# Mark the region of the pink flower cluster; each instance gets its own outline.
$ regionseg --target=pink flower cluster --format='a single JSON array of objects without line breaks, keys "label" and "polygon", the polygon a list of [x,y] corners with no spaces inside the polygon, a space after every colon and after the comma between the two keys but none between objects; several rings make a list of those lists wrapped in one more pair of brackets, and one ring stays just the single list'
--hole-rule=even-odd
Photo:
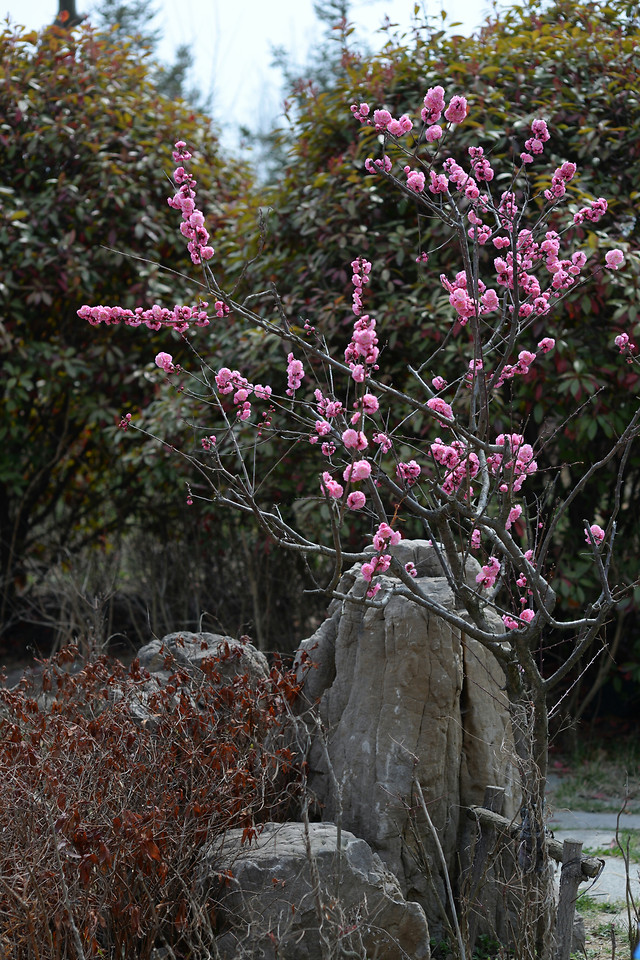
[{"label": "pink flower cluster", "polygon": [[344,490],[341,484],[337,481],[333,479],[328,471],[322,473],[321,486],[321,490],[329,497],[335,499],[340,499],[343,495]]},{"label": "pink flower cluster", "polygon": [[522,513],[522,506],[516,505],[511,508],[509,512],[508,517],[505,523],[505,529],[509,531],[514,522],[518,520]]},{"label": "pink flower cluster", "polygon": [[499,560],[495,557],[491,556],[486,565],[482,566],[481,572],[476,575],[476,581],[482,588],[489,589],[493,587],[501,568]]},{"label": "pink flower cluster", "polygon": [[373,544],[376,550],[380,551],[390,546],[397,545],[402,539],[402,535],[400,531],[392,529],[390,525],[382,521],[373,537]]},{"label": "pink flower cluster", "polygon": [[617,270],[624,262],[624,253],[619,249],[613,249],[606,252],[605,258],[606,266],[610,269]]},{"label": "pink flower cluster", "polygon": [[[450,444],[446,444],[439,436],[430,446],[430,451],[433,459],[447,471],[441,484],[442,488],[447,495],[454,495],[463,483],[475,477],[479,470],[479,458],[474,452],[468,452],[467,446],[463,442],[455,440]],[[469,493],[473,492],[471,487]]]},{"label": "pink flower cluster", "polygon": [[632,355],[637,349],[636,344],[630,341],[629,335],[625,332],[623,332],[615,337],[614,343],[618,347],[621,354],[629,353],[628,362],[632,362]]},{"label": "pink flower cluster", "polygon": [[487,456],[487,465],[494,476],[506,475],[509,482],[500,483],[500,492],[505,493],[512,487],[513,492],[519,492],[527,477],[537,471],[537,463],[534,458],[533,449],[530,444],[524,443],[524,439],[521,435],[515,433],[511,434],[500,434],[496,439],[496,445],[506,448],[506,454],[494,453]]},{"label": "pink flower cluster", "polygon": [[428,399],[426,406],[440,417],[450,421],[454,421],[454,415],[451,406],[439,397]]},{"label": "pink flower cluster", "polygon": [[590,201],[590,206],[582,208],[574,214],[573,220],[574,224],[581,224],[586,220],[594,223],[599,221],[606,213],[608,208],[608,204],[605,198],[600,197],[593,201]]},{"label": "pink flower cluster", "polygon": [[[421,111],[421,119],[426,126],[425,137],[428,143],[437,142],[442,136],[443,131],[439,122],[443,114],[448,123],[461,123],[467,115],[468,105],[465,97],[454,94],[445,110],[444,88],[438,85],[428,90],[424,98],[424,106]],[[372,117],[370,105],[364,102],[359,104],[352,104],[350,109],[355,118],[362,124],[374,125],[377,132],[390,134],[396,137],[403,136],[413,128],[413,124],[408,115],[404,114],[396,120],[387,109],[375,109]],[[372,164],[378,165],[378,161],[367,161],[366,167],[369,172],[375,172]]]},{"label": "pink flower cluster", "polygon": [[549,140],[550,136],[545,119],[535,119],[531,126],[532,137],[525,141],[525,152],[519,154],[523,164],[532,163],[534,158],[532,154],[538,155],[542,154],[544,147],[544,143]]},{"label": "pink flower cluster", "polygon": [[370,158],[365,159],[365,168],[369,173],[374,174],[379,172],[390,173],[392,168],[392,164],[390,158],[385,154],[383,158],[373,160]]},{"label": "pink flower cluster", "polygon": [[[549,302],[552,297],[558,297],[575,283],[586,263],[586,255],[581,251],[574,252],[570,259],[559,259],[560,237],[555,231],[547,231],[544,240],[540,243],[535,242],[530,230],[521,230],[517,236],[515,268],[512,250],[508,252],[505,257],[497,257],[494,261],[498,283],[509,289],[514,289],[514,277],[517,269],[518,286],[521,292],[519,316],[527,318],[533,315],[543,315],[549,312]],[[551,277],[550,287],[543,291],[540,280],[533,272],[536,265],[542,261]]]},{"label": "pink flower cluster", "polygon": [[293,353],[289,353],[287,357],[287,385],[286,395],[293,397],[296,390],[300,387],[302,380],[305,376],[303,364],[299,359],[295,359]]},{"label": "pink flower cluster", "polygon": [[464,326],[470,317],[475,316],[478,312],[482,315],[492,312],[499,307],[499,299],[497,293],[492,289],[488,289],[482,280],[478,280],[478,290],[481,295],[479,305],[468,292],[466,271],[460,271],[453,281],[449,281],[443,273],[440,277],[440,281],[449,294],[449,301],[456,311],[460,323]]},{"label": "pink flower cluster", "polygon": [[438,123],[445,108],[444,88],[438,85],[428,89],[427,93],[424,98],[424,106],[421,112],[421,119],[425,125],[430,126]]},{"label": "pink flower cluster", "polygon": [[362,288],[369,280],[371,263],[359,257],[351,263],[353,272],[352,281],[354,287],[352,312],[358,318],[355,322],[351,340],[345,351],[345,360],[350,368],[352,378],[357,382],[364,382],[367,375],[367,366],[377,370],[377,360],[379,353],[376,329],[376,321],[368,315],[362,315]]},{"label": "pink flower cluster", "polygon": [[[180,226],[180,232],[188,241],[187,247],[193,263],[197,265],[212,258],[215,250],[209,245],[209,234],[204,225],[204,215],[195,205],[195,192],[196,182],[192,175],[185,170],[184,166],[180,165],[174,170],[173,179],[178,188],[174,196],[168,199],[168,205],[182,212],[182,222]],[[176,163],[185,163],[191,158],[191,154],[186,150],[186,143],[180,140],[176,142],[173,158]]]},{"label": "pink flower cluster", "polygon": [[467,149],[471,159],[471,164],[476,180],[481,181],[490,182],[494,177],[494,172],[489,162],[484,156],[484,149],[480,146],[472,146]]},{"label": "pink flower cluster", "polygon": [[167,373],[172,373],[175,369],[172,355],[165,352],[159,352],[155,358],[155,364]]},{"label": "pink flower cluster", "polygon": [[[149,309],[137,308],[133,311],[129,309],[99,305],[94,307],[84,305],[77,311],[77,315],[92,325],[97,326],[103,323],[107,325],[117,325],[121,323],[134,327],[144,325],[151,330],[156,331],[168,326],[183,334],[192,325],[203,327],[207,326],[211,323],[207,313],[208,302],[203,302],[194,307],[177,305],[171,310],[155,305]],[[225,304],[220,304],[221,308],[228,310]],[[218,306],[216,302],[216,313]]]},{"label": "pink flower cluster", "polygon": [[371,474],[371,465],[368,461],[363,459],[347,465],[343,473],[344,480],[348,482],[355,482],[369,478]]},{"label": "pink flower cluster", "polygon": [[370,108],[369,103],[352,104],[350,109],[356,119],[363,124],[375,125],[376,132],[387,132],[392,135],[399,137],[409,132],[412,128],[413,124],[409,117],[405,114],[398,119],[394,119],[390,112],[385,109],[379,109],[374,111],[372,120],[370,114]]},{"label": "pink flower cluster", "polygon": [[421,193],[424,191],[425,183],[425,174],[421,171],[410,170],[412,169],[408,165],[404,167],[404,171],[407,176],[407,187],[417,193]]},{"label": "pink flower cluster", "polygon": [[[383,551],[400,542],[402,535],[400,531],[394,531],[389,524],[382,522],[373,537],[373,544],[377,552],[377,556],[362,564],[361,573],[364,579],[369,583],[376,574],[385,572],[389,568],[391,561],[391,556]],[[379,584],[370,588],[367,592],[367,597],[372,598],[380,588]]]},{"label": "pink flower cluster", "polygon": [[605,532],[602,527],[597,524],[591,524],[585,537],[585,541],[588,545],[592,545],[592,538],[596,545],[596,546],[600,546],[604,540]]},{"label": "pink flower cluster", "polygon": [[370,281],[371,263],[363,258],[358,258],[351,263],[352,271],[352,283],[354,290],[352,297],[352,310],[355,316],[360,316],[362,312],[363,300],[362,302],[363,288]]},{"label": "pink flower cluster", "polygon": [[421,468],[414,459],[407,462],[399,462],[396,468],[397,476],[404,481],[409,486],[414,485],[421,473]]},{"label": "pink flower cluster", "polygon": [[342,442],[347,449],[354,449],[360,451],[366,449],[368,445],[368,441],[363,431],[358,431],[352,428],[347,428],[342,434]]},{"label": "pink flower cluster", "polygon": [[258,400],[267,400],[271,397],[272,387],[259,384],[253,385],[243,376],[238,371],[223,367],[215,374],[215,379],[218,390],[221,395],[228,395],[233,393],[233,402],[236,406],[236,413],[239,420],[245,421],[251,416],[251,405],[250,398],[252,392]]},{"label": "pink flower cluster", "polygon": [[503,615],[502,619],[508,629],[513,630],[518,629],[526,624],[530,623],[535,618],[535,611],[531,609],[523,609],[519,615],[518,614],[520,622],[509,615]]},{"label": "pink flower cluster", "polygon": [[566,191],[566,183],[573,179],[576,172],[576,165],[566,160],[561,166],[556,169],[552,177],[551,188],[544,191],[545,198],[550,201],[554,201],[563,197]]},{"label": "pink flower cluster", "polygon": [[[453,158],[449,157],[443,162],[443,168],[451,183],[455,184],[458,189],[464,192],[465,196],[472,201],[476,201],[480,199],[480,191],[474,178],[464,170],[462,166],[456,162]],[[488,198],[483,197],[483,205]]]}]

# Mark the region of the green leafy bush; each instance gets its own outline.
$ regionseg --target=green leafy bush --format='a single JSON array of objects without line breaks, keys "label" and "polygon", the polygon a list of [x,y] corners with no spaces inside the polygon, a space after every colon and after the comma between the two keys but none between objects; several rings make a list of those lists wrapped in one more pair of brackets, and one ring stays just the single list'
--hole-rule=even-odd
[{"label": "green leafy bush", "polygon": [[[187,257],[166,200],[166,175],[171,170],[164,144],[184,134],[208,160],[198,165],[199,184],[216,234],[224,228],[226,206],[251,182],[246,168],[219,160],[218,142],[210,120],[158,94],[152,80],[152,63],[139,48],[86,27],[70,32],[52,26],[40,35],[6,27],[0,37],[0,161],[4,173],[0,194],[0,248],[2,316],[0,327],[0,623],[5,633],[24,612],[24,597],[53,561],[143,519],[145,529],[166,538],[180,472],[144,448],[143,438],[128,445],[127,456],[118,456],[116,425],[124,408],[137,410],[151,403],[156,387],[147,365],[166,338],[141,337],[129,331],[97,339],[75,314],[82,301],[108,302],[116,295],[133,308],[162,299],[184,302],[193,296],[193,283],[178,270],[186,268]],[[160,265],[168,262],[175,270],[165,273]]]}]

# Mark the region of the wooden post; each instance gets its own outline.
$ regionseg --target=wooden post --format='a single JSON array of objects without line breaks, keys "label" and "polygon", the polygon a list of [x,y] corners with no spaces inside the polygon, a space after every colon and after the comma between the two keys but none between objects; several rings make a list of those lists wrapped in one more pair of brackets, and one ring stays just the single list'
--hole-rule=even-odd
[{"label": "wooden post", "polygon": [[[472,956],[476,940],[481,906],[481,902],[476,898],[486,866],[487,859],[495,843],[496,833],[496,823],[484,823],[478,819],[479,836],[475,846],[469,882],[468,935],[468,956]],[[485,790],[483,808],[501,816],[504,803],[505,790],[500,786],[488,785]]]},{"label": "wooden post", "polygon": [[559,891],[559,900],[557,912],[555,933],[556,947],[555,960],[569,960],[571,951],[575,910],[578,888],[582,878],[582,864],[581,860],[582,842],[571,839],[565,839],[563,846],[562,864]]}]

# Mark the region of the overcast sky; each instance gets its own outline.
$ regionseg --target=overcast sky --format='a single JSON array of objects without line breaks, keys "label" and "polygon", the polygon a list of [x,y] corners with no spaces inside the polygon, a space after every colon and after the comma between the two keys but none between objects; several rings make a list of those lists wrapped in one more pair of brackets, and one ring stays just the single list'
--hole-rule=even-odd
[{"label": "overcast sky", "polygon": [[[271,118],[279,113],[281,101],[279,73],[270,66],[273,45],[284,46],[298,63],[305,64],[306,53],[320,34],[322,29],[313,13],[313,0],[165,0],[157,0],[158,17],[156,22],[165,37],[158,55],[169,62],[177,45],[188,44],[193,51],[194,63],[193,80],[207,96],[212,94],[214,116],[228,132],[243,124],[255,129],[260,126],[260,118]],[[384,38],[375,35],[387,14],[392,20],[406,26],[410,24],[416,0],[352,0],[351,17],[357,28],[357,34],[374,47],[382,44]],[[0,9],[15,23],[38,29],[50,23],[57,12],[59,0],[0,0]],[[489,0],[447,0],[445,7],[450,21],[461,21],[460,32],[470,33],[483,22],[490,9]],[[420,0],[420,6],[432,14],[438,14],[442,8],[441,0]],[[76,0],[79,12],[90,10],[92,0]],[[227,134],[223,139],[234,142]]]}]

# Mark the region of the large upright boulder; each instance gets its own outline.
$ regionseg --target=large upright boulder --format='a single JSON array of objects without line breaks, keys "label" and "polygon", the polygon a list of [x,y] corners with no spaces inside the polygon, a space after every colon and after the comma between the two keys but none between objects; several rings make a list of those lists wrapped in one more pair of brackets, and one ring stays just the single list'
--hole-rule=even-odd
[{"label": "large upright boulder", "polygon": [[[459,874],[461,849],[469,842],[464,806],[481,803],[488,783],[506,787],[505,815],[512,815],[517,807],[511,728],[502,674],[494,658],[482,645],[424,608],[392,592],[393,577],[381,577],[382,589],[377,596],[389,598],[382,608],[364,607],[355,601],[363,597],[368,586],[356,565],[343,579],[339,590],[353,599],[332,602],[328,618],[313,636],[302,643],[297,656],[305,676],[303,692],[306,705],[315,704],[325,732],[325,744],[315,735],[309,756],[310,786],[317,797],[323,821],[340,821],[345,829],[366,840],[400,881],[405,897],[423,904],[433,934],[443,922],[437,899],[446,904],[444,880],[434,839],[420,811],[410,812],[413,779],[418,779],[454,883]],[[402,563],[415,562],[421,587],[443,606],[455,610],[455,599],[432,546],[426,541],[404,542],[391,549]],[[467,559],[466,577],[475,586],[476,560]],[[504,629],[500,619],[489,611],[487,615],[500,634]]]}]

